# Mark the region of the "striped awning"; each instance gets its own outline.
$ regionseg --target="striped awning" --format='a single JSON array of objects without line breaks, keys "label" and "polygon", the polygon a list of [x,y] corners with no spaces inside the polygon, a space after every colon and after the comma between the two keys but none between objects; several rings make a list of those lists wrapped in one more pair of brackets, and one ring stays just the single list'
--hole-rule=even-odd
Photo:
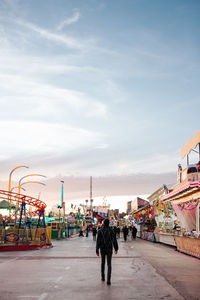
[{"label": "striped awning", "polygon": [[173,201],[178,200],[178,202],[182,202],[189,201],[189,199],[199,199],[200,197],[200,183],[196,181],[197,182],[188,182],[175,189],[169,193],[161,197],[161,201],[164,201],[169,200],[175,202]]}]

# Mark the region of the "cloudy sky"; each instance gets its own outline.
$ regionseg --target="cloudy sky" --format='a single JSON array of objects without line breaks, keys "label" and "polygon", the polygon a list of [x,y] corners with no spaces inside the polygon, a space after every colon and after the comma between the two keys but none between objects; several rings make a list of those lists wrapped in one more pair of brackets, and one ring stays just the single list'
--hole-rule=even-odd
[{"label": "cloudy sky", "polygon": [[[69,200],[74,199],[84,191],[88,190],[88,179],[91,174],[97,182],[103,182],[96,191],[97,196],[147,194],[152,192],[163,183],[172,183],[176,177],[175,173],[180,159],[180,150],[199,128],[198,124],[200,103],[200,23],[199,18],[200,4],[199,0],[175,0],[171,1],[151,0],[72,0],[0,0],[0,165],[0,177],[2,189],[6,187],[9,171],[17,165],[24,164],[30,167],[30,172],[36,172],[47,175],[50,191],[55,184],[56,188],[49,195],[47,187],[43,193],[47,199],[55,200],[60,178],[65,178],[65,189],[68,193]],[[16,180],[28,172],[18,170],[12,178]],[[143,185],[137,179],[142,178]],[[84,186],[79,182],[87,182]]]}]

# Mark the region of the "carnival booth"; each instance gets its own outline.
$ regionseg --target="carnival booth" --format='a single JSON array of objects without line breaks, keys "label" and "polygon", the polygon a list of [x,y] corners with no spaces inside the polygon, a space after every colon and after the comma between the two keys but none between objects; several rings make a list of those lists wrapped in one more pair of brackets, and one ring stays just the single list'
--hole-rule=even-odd
[{"label": "carnival booth", "polygon": [[142,239],[147,240],[153,242],[155,242],[155,238],[154,231],[156,227],[156,222],[154,216],[153,208],[152,208],[149,204],[139,209],[133,213],[133,219],[136,224],[137,224],[137,228],[138,232],[137,236],[141,238]]},{"label": "carnival booth", "polygon": [[[179,235],[175,235],[174,238],[177,249],[182,252],[198,257],[200,257],[200,220],[199,222],[200,215],[199,210],[200,204],[200,131],[195,134],[195,136],[181,149],[181,157],[183,160],[186,155],[187,157],[187,166],[183,171],[180,164],[178,170],[178,183],[173,190],[168,193],[161,198],[162,202],[170,201],[171,204],[177,216],[177,218],[180,223],[179,231]],[[191,151],[199,154],[199,161],[195,164],[189,164],[189,155]],[[194,149],[198,147],[198,151]]]},{"label": "carnival booth", "polygon": [[66,222],[64,217],[59,217],[61,218],[46,218],[47,225],[51,228],[51,231],[52,239],[64,238],[66,235],[67,222]]},{"label": "carnival booth", "polygon": [[180,223],[177,218],[176,214],[170,201],[169,200],[165,201],[160,200],[162,199],[158,199],[153,202],[153,204],[154,214],[157,225],[156,236],[156,241],[173,246],[176,246],[174,238],[174,235],[178,235],[180,234],[180,230],[181,228]]},{"label": "carnival booth", "polygon": [[162,201],[170,200],[174,210],[181,225],[179,230],[179,234],[174,235],[174,239],[178,250],[186,253],[200,258],[200,239],[199,216],[199,210],[200,204],[199,206],[200,196],[200,182],[188,182],[180,187],[175,189],[170,193],[162,197]]}]

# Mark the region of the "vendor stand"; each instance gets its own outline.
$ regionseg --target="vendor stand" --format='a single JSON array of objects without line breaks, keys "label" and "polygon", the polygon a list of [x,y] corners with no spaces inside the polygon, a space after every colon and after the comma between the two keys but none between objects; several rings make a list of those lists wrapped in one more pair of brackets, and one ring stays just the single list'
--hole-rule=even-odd
[{"label": "vendor stand", "polygon": [[155,218],[158,228],[158,234],[157,241],[168,245],[175,246],[176,246],[174,238],[174,235],[179,235],[180,231],[180,225],[175,212],[172,206],[170,201],[164,201],[158,200],[153,203]]},{"label": "vendor stand", "polygon": [[[176,214],[172,206],[170,201],[162,201],[161,198],[168,192],[172,190],[172,187],[164,185],[161,187],[148,197],[149,202],[150,204],[153,208],[153,214],[155,218],[157,225],[157,226],[154,232],[156,242],[160,242],[168,245],[175,246],[176,246],[174,238],[174,235],[179,233],[180,226],[179,225]],[[175,230],[175,227],[176,223],[177,225]]]},{"label": "vendor stand", "polygon": [[82,222],[81,218],[76,215],[78,214],[71,213],[67,216],[63,217],[56,217],[46,218],[47,225],[50,226],[51,230],[52,239],[57,239],[68,238],[70,237],[78,234],[80,230],[80,227],[82,227]]},{"label": "vendor stand", "polygon": [[[164,204],[166,201],[170,202],[177,216],[179,223],[174,225],[177,230],[177,224],[179,229],[179,234],[174,236],[175,243],[179,251],[192,255],[196,257],[200,258],[200,220],[199,222],[200,215],[199,210],[200,204],[200,131],[195,134],[195,136],[181,149],[181,156],[182,160],[187,155],[187,166],[183,171],[181,165],[178,165],[178,184],[174,188],[161,198],[161,200]],[[194,164],[189,164],[189,155],[191,151],[193,151],[199,154],[199,159],[198,163]],[[194,149],[198,146],[198,151]]]},{"label": "vendor stand", "polygon": [[156,223],[153,213],[152,207],[149,204],[141,208],[134,212],[133,213],[133,219],[136,224],[137,224],[137,228],[138,232],[137,236],[141,238],[142,239],[147,240],[153,242],[155,242],[155,238],[154,231],[156,227]]},{"label": "vendor stand", "polygon": [[53,216],[50,220],[50,218],[46,218],[47,225],[51,228],[51,233],[52,239],[64,238],[65,236],[65,232],[67,224],[62,216],[59,220],[59,218],[53,218]]},{"label": "vendor stand", "polygon": [[195,256],[200,258],[200,239],[199,216],[199,212],[200,190],[200,182],[189,182],[176,189],[162,198],[163,201],[170,200],[174,210],[181,225],[178,235],[174,235],[174,239],[178,250],[185,253]]}]

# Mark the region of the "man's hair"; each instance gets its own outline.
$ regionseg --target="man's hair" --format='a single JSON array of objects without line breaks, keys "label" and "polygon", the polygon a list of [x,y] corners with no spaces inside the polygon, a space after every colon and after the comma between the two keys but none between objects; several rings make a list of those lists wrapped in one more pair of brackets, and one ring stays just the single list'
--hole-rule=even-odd
[{"label": "man's hair", "polygon": [[104,222],[104,226],[107,227],[109,226],[109,219],[105,219]]}]

